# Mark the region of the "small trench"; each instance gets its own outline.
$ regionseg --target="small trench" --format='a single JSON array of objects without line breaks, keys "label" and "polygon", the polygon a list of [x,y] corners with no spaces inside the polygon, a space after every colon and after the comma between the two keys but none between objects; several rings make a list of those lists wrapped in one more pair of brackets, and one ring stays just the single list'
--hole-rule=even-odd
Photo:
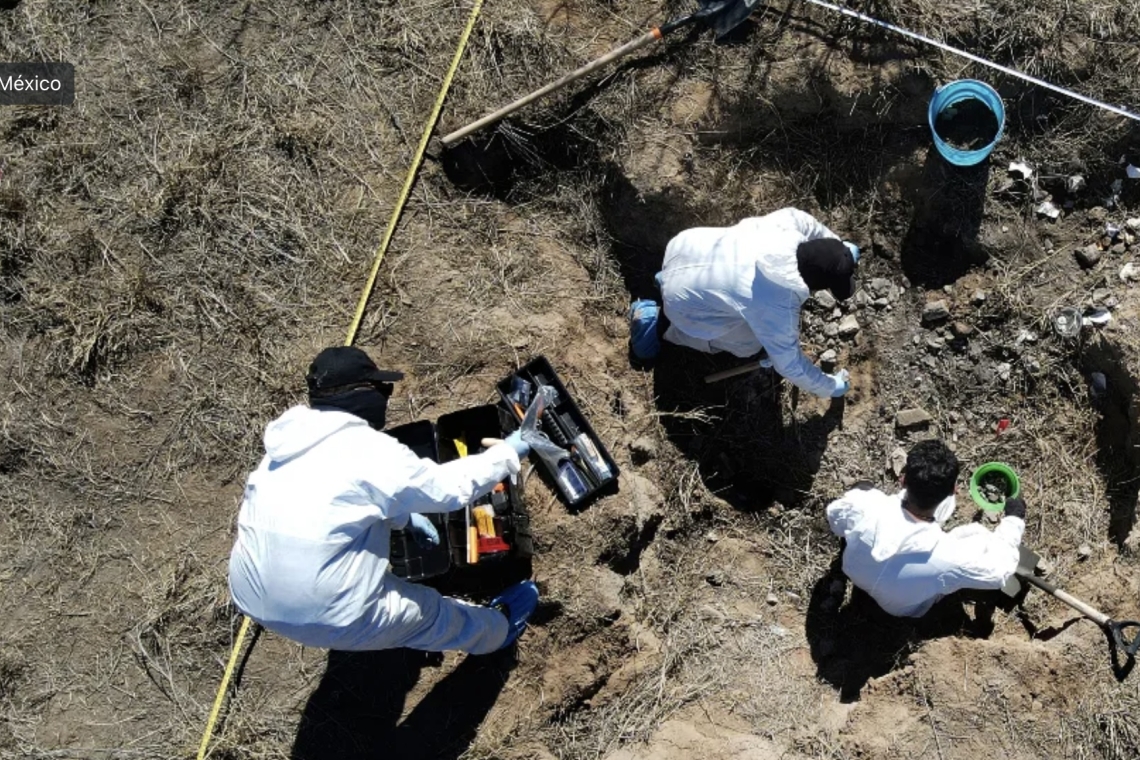
[{"label": "small trench", "polygon": [[603,141],[607,128],[601,120],[589,113],[583,113],[568,122],[561,122],[549,128],[507,120],[485,133],[477,134],[443,150],[438,157],[446,177],[457,188],[474,194],[487,195],[506,202],[513,200],[517,190],[524,184],[546,177],[553,178],[559,173],[600,163],[599,142]]},{"label": "small trench", "polygon": [[[1109,538],[1119,546],[1124,546],[1135,526],[1137,515],[1137,499],[1140,494],[1140,453],[1136,450],[1140,442],[1137,434],[1140,412],[1138,405],[1138,382],[1129,370],[1124,351],[1107,340],[1100,340],[1085,347],[1081,359],[1082,369],[1090,384],[1091,401],[1100,413],[1096,428],[1098,451],[1096,463],[1105,482],[1109,504]],[[1104,375],[1104,389],[1094,391],[1091,379],[1094,372]]]},{"label": "small trench", "polygon": [[638,570],[642,553],[654,541],[663,516],[654,516],[639,527],[631,523],[614,542],[614,546],[606,549],[599,557],[598,564],[604,563],[613,571],[625,577]]}]

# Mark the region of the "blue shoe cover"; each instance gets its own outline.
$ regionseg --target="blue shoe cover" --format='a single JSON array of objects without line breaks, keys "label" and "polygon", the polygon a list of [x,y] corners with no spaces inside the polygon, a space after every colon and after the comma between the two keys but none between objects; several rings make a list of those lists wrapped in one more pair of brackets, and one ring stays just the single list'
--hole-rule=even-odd
[{"label": "blue shoe cover", "polygon": [[506,639],[500,648],[505,648],[514,643],[525,628],[529,618],[536,610],[539,598],[539,592],[537,586],[531,581],[522,581],[504,591],[488,605],[493,608],[500,605],[506,606],[509,626],[508,634]]},{"label": "blue shoe cover", "polygon": [[641,299],[632,303],[629,311],[630,333],[631,346],[634,354],[637,358],[646,360],[655,358],[660,353],[660,345],[657,333],[657,324],[659,316],[660,308],[656,302],[646,299]]}]

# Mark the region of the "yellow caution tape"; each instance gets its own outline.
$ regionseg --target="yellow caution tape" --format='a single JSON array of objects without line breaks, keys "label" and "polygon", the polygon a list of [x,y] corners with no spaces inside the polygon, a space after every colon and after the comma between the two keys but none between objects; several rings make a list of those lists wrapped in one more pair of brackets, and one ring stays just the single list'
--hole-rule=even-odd
[{"label": "yellow caution tape", "polygon": [[243,616],[241,624],[225,670],[221,684],[215,698],[199,748],[197,756],[197,760],[205,758],[209,742],[211,738],[224,701],[225,693],[232,676],[238,657],[239,652],[243,644],[251,622],[250,618]]},{"label": "yellow caution tape", "polygon": [[351,345],[354,341],[375,283],[379,268],[393,235],[416,178],[431,136],[458,67],[483,4],[483,0],[476,0],[456,50],[443,81],[441,89],[426,124],[411,166],[406,176],[404,184],[385,233],[375,255],[371,270],[358,302],[355,313],[345,339],[345,345]]},{"label": "yellow caution tape", "polygon": [[[377,277],[382,260],[388,248],[412,189],[433,131],[476,22],[483,6],[483,0],[475,0],[474,4],[432,110],[427,121],[419,144],[384,235],[376,251],[370,272],[358,301],[357,306],[345,339],[345,345],[353,345]],[[250,627],[251,619],[244,615],[212,707],[196,758],[200,760],[205,759],[233,672]]]}]

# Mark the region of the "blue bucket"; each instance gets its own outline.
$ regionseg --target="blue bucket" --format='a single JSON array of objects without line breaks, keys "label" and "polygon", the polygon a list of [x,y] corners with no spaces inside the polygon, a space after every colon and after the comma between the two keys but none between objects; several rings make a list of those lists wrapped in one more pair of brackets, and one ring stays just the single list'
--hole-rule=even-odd
[{"label": "blue bucket", "polygon": [[[993,88],[983,82],[976,80],[958,80],[937,88],[930,102],[928,110],[928,120],[935,145],[939,153],[950,163],[957,166],[971,166],[979,163],[989,156],[1001,137],[1005,123],[1005,109],[1001,98]],[[970,99],[980,101],[993,113],[998,125],[994,138],[987,146],[973,150],[961,150],[950,145],[940,137],[935,127],[937,117],[947,109]]]}]

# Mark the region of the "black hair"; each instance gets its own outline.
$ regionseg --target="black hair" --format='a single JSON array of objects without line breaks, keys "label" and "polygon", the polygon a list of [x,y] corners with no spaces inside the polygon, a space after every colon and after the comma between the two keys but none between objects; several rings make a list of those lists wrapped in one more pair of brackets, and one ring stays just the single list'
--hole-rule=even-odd
[{"label": "black hair", "polygon": [[945,443],[939,440],[928,440],[917,443],[908,453],[905,471],[905,484],[908,503],[916,510],[922,512],[931,512],[947,497],[953,493],[960,470],[959,460]]}]

